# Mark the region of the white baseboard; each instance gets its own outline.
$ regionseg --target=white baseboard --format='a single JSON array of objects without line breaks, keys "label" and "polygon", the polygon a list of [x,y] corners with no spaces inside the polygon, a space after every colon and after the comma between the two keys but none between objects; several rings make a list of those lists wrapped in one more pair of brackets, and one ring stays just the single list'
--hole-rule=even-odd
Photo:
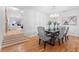
[{"label": "white baseboard", "polygon": [[67,34],[69,35],[79,37],[79,35],[75,34]]}]

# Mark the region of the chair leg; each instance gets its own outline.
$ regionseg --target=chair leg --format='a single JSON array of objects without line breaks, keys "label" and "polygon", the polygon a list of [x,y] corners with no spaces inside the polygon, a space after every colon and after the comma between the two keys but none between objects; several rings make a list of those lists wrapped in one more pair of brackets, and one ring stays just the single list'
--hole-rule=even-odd
[{"label": "chair leg", "polygon": [[69,40],[68,36],[65,36],[65,41]]},{"label": "chair leg", "polygon": [[46,42],[44,42],[44,50],[46,47]]},{"label": "chair leg", "polygon": [[65,37],[65,41],[67,41],[66,35]]},{"label": "chair leg", "polygon": [[41,39],[39,37],[39,44],[40,46]]},{"label": "chair leg", "polygon": [[58,39],[58,42],[60,46],[60,39]]},{"label": "chair leg", "polygon": [[64,43],[63,39],[65,38],[62,38],[62,43]]},{"label": "chair leg", "polygon": [[50,39],[49,43],[51,44],[52,39]]},{"label": "chair leg", "polygon": [[63,40],[65,38],[62,38],[62,43],[64,43]]},{"label": "chair leg", "polygon": [[53,46],[55,46],[55,39],[53,39]]},{"label": "chair leg", "polygon": [[67,35],[67,40],[69,40],[68,36]]}]

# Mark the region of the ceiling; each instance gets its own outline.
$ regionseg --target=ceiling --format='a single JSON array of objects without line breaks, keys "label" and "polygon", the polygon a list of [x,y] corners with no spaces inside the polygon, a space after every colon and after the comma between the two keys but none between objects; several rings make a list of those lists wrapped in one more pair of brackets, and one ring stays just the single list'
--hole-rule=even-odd
[{"label": "ceiling", "polygon": [[7,11],[7,16],[12,17],[16,17],[20,18],[22,14],[20,9],[19,9],[15,7],[6,7]]},{"label": "ceiling", "polygon": [[14,6],[22,10],[27,9],[35,10],[40,11],[46,13],[60,13],[65,12],[70,10],[79,9],[79,6]]}]

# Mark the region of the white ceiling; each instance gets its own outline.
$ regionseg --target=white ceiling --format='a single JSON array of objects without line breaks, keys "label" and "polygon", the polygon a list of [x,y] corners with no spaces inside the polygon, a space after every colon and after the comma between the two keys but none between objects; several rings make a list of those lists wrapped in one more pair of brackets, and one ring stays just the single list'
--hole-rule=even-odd
[{"label": "white ceiling", "polygon": [[22,10],[27,9],[35,10],[40,11],[46,13],[58,13],[65,12],[70,10],[79,9],[79,6],[15,6],[18,8]]},{"label": "white ceiling", "polygon": [[15,7],[6,7],[7,11],[7,15],[11,17],[19,17],[17,18],[21,17],[21,13],[22,14],[20,9],[19,9]]}]

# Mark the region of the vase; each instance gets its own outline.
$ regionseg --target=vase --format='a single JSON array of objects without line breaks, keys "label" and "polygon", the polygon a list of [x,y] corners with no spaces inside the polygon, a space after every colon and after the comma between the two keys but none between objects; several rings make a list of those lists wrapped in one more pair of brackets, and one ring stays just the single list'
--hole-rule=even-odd
[{"label": "vase", "polygon": [[55,24],[53,29],[55,32],[56,29],[55,28]]},{"label": "vase", "polygon": [[50,24],[48,30],[48,31],[52,30],[50,28]]}]

